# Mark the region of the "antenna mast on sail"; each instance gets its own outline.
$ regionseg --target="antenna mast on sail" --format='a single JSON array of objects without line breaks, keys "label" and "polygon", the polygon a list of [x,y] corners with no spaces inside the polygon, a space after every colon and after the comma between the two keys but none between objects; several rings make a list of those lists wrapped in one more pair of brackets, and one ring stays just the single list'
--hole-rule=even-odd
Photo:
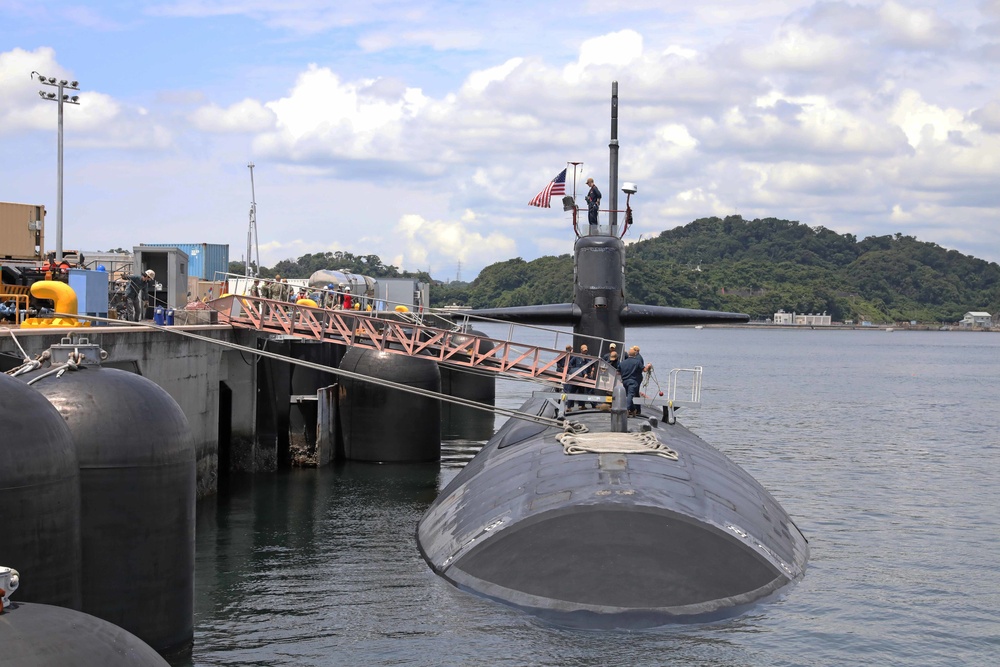
[{"label": "antenna mast on sail", "polygon": [[618,133],[618,82],[614,81],[612,85],[611,124],[611,138],[609,146],[610,152],[609,186],[610,208],[609,215],[610,235],[617,236],[617,200],[618,178],[618,154],[619,150]]},{"label": "antenna mast on sail", "polygon": [[[252,200],[249,215],[249,226],[247,240],[245,274],[247,277],[258,276],[260,268],[259,253],[259,249],[256,226],[256,206],[253,173],[254,163],[250,162],[247,167],[250,169]],[[253,268],[251,271],[251,260],[253,258]]]}]

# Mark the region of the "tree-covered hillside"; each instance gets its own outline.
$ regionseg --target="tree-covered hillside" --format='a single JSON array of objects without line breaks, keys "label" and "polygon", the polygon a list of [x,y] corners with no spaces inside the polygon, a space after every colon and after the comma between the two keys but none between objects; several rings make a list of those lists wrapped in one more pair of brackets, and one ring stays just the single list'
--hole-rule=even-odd
[{"label": "tree-covered hillside", "polygon": [[[318,270],[338,270],[376,278],[413,278],[425,282],[431,282],[430,276],[425,272],[414,273],[401,271],[395,265],[385,265],[378,255],[356,255],[344,251],[328,252],[304,254],[296,260],[288,259],[280,261],[272,267],[261,267],[259,273],[261,278],[272,278],[279,275],[285,278],[308,278]],[[245,266],[243,262],[229,262],[229,272],[240,275],[245,274]]]},{"label": "tree-covered hillside", "polygon": [[[626,295],[628,302],[744,312],[761,321],[778,311],[831,314],[834,320],[955,322],[970,310],[1000,311],[1000,266],[900,234],[857,240],[854,236],[774,218],[747,220],[733,216],[725,218],[704,218],[627,246]],[[474,307],[493,307],[568,302],[572,297],[572,255],[545,257],[529,262],[517,258],[489,266],[471,283],[438,285],[432,289],[432,305],[457,303]]]}]

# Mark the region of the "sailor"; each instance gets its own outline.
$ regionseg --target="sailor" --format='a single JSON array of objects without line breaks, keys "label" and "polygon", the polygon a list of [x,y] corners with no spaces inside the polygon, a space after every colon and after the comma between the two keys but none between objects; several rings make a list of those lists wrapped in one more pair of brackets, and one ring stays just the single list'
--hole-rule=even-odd
[{"label": "sailor", "polygon": [[[566,345],[565,350],[566,356],[557,363],[557,370],[561,372],[566,368],[571,374],[578,366],[575,365],[576,357],[572,356],[573,349],[572,345]],[[572,384],[566,383],[563,386],[563,394],[569,394],[574,393],[576,389]],[[575,405],[576,401],[567,401],[565,407],[566,411],[571,410]]]},{"label": "sailor", "polygon": [[[583,375],[584,378],[593,380],[596,376],[596,364],[592,364]],[[593,395],[594,391],[593,388],[587,387],[578,388],[579,392],[588,395]],[[580,353],[584,355],[589,355],[589,346],[583,343],[580,347]],[[592,408],[594,407],[594,403],[588,403],[587,407]],[[580,361],[580,366],[587,362],[581,358]]]},{"label": "sailor", "polygon": [[589,224],[597,227],[600,204],[602,195],[595,183],[593,178],[588,178],[586,183],[590,188],[585,198],[588,206],[588,212]]},{"label": "sailor", "polygon": [[617,359],[617,347],[616,343],[612,342],[609,346],[609,351],[601,356],[602,360],[610,363],[610,358],[613,351]]},{"label": "sailor", "polygon": [[621,361],[618,367],[627,395],[627,407],[629,416],[637,416],[641,414],[641,406],[636,406],[634,400],[639,394],[639,390],[643,377],[643,373],[652,369],[652,364],[645,364],[640,354],[638,345],[629,349],[629,355]]},{"label": "sailor", "polygon": [[[576,373],[585,365],[586,361],[584,358],[578,355],[572,355],[569,359],[569,365],[568,369],[570,375]],[[568,393],[585,394],[589,393],[587,388],[570,384],[564,385],[564,392]],[[572,409],[578,407],[583,407],[583,401],[569,401],[567,404],[567,409]],[[581,345],[579,353],[586,355],[588,351],[587,345]],[[584,378],[589,377],[590,369],[578,376]],[[567,346],[567,352],[572,352],[572,346]]]}]

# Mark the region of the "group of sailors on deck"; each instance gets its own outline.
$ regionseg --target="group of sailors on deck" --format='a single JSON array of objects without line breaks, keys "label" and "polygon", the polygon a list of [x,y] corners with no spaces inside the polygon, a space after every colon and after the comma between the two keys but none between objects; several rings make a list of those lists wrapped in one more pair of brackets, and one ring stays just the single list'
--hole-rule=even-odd
[{"label": "group of sailors on deck", "polygon": [[352,294],[351,286],[344,286],[341,290],[332,284],[328,284],[326,288],[309,290],[304,287],[297,288],[289,283],[278,274],[273,281],[268,281],[262,285],[260,279],[254,279],[249,291],[251,297],[263,298],[285,302],[296,303],[302,300],[312,300],[318,307],[331,309],[360,310],[371,311],[373,307],[372,299],[368,295],[358,296]]},{"label": "group of sailors on deck", "polygon": [[[637,416],[641,414],[641,406],[634,401],[639,397],[644,374],[652,372],[652,364],[645,362],[641,355],[639,345],[633,345],[619,357],[616,343],[611,343],[608,352],[602,355],[601,359],[617,370],[626,391],[628,416]],[[587,363],[584,358],[573,354],[573,345],[566,345],[569,374],[576,372]],[[562,389],[566,394],[600,395],[605,393],[592,388],[576,387],[566,383]],[[588,403],[584,401],[569,400],[566,407],[568,411],[580,407],[597,407],[599,402]],[[582,375],[586,378],[594,378],[597,368],[592,365]],[[589,347],[583,343],[579,350],[579,355],[589,355]]]}]

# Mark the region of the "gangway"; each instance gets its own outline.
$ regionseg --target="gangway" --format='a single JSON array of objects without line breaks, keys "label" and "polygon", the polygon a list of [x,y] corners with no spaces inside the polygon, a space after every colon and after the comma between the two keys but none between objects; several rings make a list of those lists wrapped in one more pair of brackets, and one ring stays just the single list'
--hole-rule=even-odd
[{"label": "gangway", "polygon": [[[413,318],[411,314],[392,311],[365,311],[330,309],[243,295],[227,295],[207,303],[218,312],[220,322],[243,328],[306,339],[318,340],[394,354],[431,359],[445,365],[482,370],[505,376],[587,388],[607,392],[612,391],[617,373],[611,365],[597,357],[561,350],[491,338],[454,327],[445,318],[430,316]],[[578,368],[570,369],[568,361],[571,356],[583,361]]]}]

